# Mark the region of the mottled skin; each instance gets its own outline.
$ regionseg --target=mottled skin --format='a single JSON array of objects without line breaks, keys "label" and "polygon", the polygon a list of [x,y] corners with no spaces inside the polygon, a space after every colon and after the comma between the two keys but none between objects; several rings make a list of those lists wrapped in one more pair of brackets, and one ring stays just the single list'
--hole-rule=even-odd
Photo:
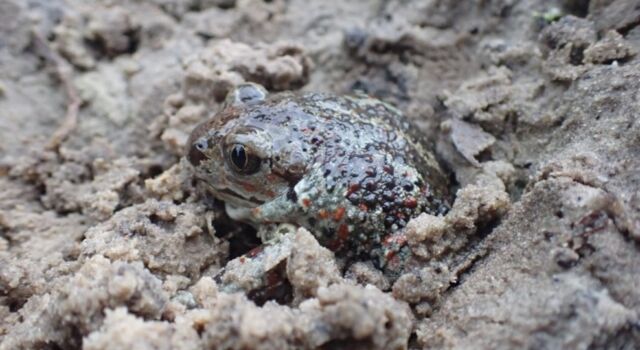
[{"label": "mottled skin", "polygon": [[[422,213],[441,214],[447,211],[447,181],[430,151],[414,137],[416,132],[398,110],[378,100],[364,96],[339,96],[317,93],[284,93],[268,95],[260,85],[244,84],[231,93],[221,111],[211,119],[196,127],[190,136],[188,158],[195,169],[196,177],[207,183],[212,194],[226,203],[227,211],[232,218],[258,225],[268,223],[289,223],[303,226],[315,235],[319,242],[342,256],[372,259],[380,267],[401,263],[400,252],[404,244],[404,235],[398,233],[410,219]],[[247,164],[244,171],[234,164]]]}]

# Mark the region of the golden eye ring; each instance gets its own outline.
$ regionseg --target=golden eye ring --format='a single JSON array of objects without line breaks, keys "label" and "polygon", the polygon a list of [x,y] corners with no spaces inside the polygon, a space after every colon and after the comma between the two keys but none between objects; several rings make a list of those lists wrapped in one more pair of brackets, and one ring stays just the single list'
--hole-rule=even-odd
[{"label": "golden eye ring", "polygon": [[229,162],[233,170],[240,174],[245,175],[250,175],[255,173],[259,170],[261,163],[261,159],[252,153],[249,148],[244,145],[240,144],[234,144],[229,147],[228,156]]}]

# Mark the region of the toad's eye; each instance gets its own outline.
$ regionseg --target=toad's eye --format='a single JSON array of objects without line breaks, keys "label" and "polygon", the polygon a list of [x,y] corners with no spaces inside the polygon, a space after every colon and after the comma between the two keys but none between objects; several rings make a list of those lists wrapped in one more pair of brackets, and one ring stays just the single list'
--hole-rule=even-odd
[{"label": "toad's eye", "polygon": [[261,162],[260,158],[256,156],[245,146],[241,144],[233,144],[229,149],[229,158],[232,168],[237,172],[244,175],[250,175],[255,173],[259,170]]}]

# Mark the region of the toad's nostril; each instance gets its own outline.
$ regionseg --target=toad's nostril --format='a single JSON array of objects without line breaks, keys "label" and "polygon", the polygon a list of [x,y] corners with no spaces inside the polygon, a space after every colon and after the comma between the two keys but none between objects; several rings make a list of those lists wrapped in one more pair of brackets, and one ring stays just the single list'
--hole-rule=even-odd
[{"label": "toad's nostril", "polygon": [[208,144],[206,140],[204,139],[200,139],[196,141],[193,146],[198,150],[201,152],[204,152],[208,146]]},{"label": "toad's nostril", "polygon": [[208,146],[206,140],[200,139],[193,143],[190,148],[188,155],[189,162],[195,166],[198,166],[201,162],[207,158],[204,152]]}]

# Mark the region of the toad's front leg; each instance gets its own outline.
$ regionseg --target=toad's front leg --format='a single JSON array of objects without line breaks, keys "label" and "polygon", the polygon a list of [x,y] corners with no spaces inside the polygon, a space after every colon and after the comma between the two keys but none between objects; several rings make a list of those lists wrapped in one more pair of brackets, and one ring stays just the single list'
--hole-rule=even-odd
[{"label": "toad's front leg", "polygon": [[291,287],[286,277],[286,259],[291,255],[296,227],[289,224],[281,224],[276,226],[270,225],[260,226],[259,235],[265,238],[270,238],[262,245],[257,247],[245,254],[230,261],[215,277],[221,291],[229,293],[242,291],[259,305],[269,300],[275,300],[279,302],[287,302],[291,294]]}]

